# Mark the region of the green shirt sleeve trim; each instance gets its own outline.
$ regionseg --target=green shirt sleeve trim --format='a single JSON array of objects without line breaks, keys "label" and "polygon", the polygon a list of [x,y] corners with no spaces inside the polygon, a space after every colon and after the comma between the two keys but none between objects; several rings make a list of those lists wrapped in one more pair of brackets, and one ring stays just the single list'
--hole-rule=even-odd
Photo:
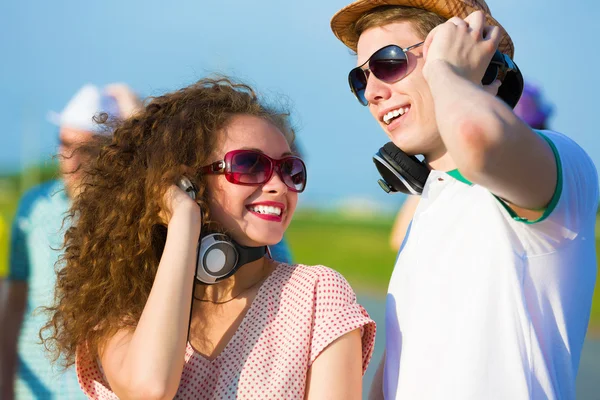
[{"label": "green shirt sleeve trim", "polygon": [[563,177],[562,164],[558,150],[553,142],[545,135],[539,131],[534,131],[548,143],[552,150],[556,161],[557,173],[557,182],[553,197],[540,218],[532,221],[519,216],[510,208],[506,202],[499,197],[495,196],[513,219],[526,224],[534,224],[542,221],[549,217],[556,207],[560,199],[562,193],[563,181]]}]

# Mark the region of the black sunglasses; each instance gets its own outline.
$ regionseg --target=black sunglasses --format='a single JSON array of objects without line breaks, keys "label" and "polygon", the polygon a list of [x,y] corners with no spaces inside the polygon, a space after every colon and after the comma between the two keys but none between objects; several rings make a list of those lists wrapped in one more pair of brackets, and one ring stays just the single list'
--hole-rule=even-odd
[{"label": "black sunglasses", "polygon": [[[367,81],[371,73],[378,79],[386,83],[391,84],[399,81],[407,75],[408,69],[408,60],[407,51],[423,45],[424,41],[404,49],[396,45],[388,45],[378,50],[362,65],[351,70],[348,77],[349,84],[352,92],[363,106],[368,106],[368,101],[365,96]],[[482,85],[489,85],[497,79],[503,82],[498,94],[510,107],[514,108],[520,97],[523,89],[523,78],[518,68],[509,56],[497,50],[494,55],[482,79]],[[363,68],[368,62],[368,68]]]},{"label": "black sunglasses", "polygon": [[[386,83],[395,83],[402,79],[407,75],[408,69],[408,57],[407,52],[424,44],[424,41],[406,48],[402,48],[396,45],[388,45],[378,50],[363,64],[351,70],[348,76],[349,85],[352,92],[363,106],[369,105],[365,95],[368,78],[371,73],[378,79]],[[363,68],[367,63],[369,68]]]}]

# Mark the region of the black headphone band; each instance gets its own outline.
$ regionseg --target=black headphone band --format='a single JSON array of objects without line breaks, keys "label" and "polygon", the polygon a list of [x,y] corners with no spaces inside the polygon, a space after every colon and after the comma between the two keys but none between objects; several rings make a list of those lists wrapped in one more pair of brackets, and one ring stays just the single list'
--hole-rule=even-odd
[{"label": "black headphone band", "polygon": [[235,270],[239,269],[239,267],[257,260],[265,256],[268,251],[267,246],[252,247],[244,246],[239,244],[235,241],[231,240],[238,253],[238,259],[237,266],[233,269]]},{"label": "black headphone band", "polygon": [[[378,161],[387,168],[388,172],[393,174],[411,194],[416,195],[421,194],[415,190],[410,183],[408,183],[404,177],[399,173],[397,168],[392,167],[392,166],[388,161],[381,157],[379,153],[378,153],[373,156],[374,161]],[[391,191],[395,192],[400,191],[398,185],[393,185],[386,181],[380,179],[379,181],[381,186],[385,191],[384,184],[389,188],[388,192]]]}]

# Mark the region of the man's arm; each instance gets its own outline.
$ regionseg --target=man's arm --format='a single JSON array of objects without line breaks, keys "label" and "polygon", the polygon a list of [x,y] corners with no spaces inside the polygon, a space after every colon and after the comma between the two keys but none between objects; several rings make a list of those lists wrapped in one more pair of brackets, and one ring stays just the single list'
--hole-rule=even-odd
[{"label": "man's arm", "polygon": [[390,246],[392,250],[398,252],[403,242],[410,224],[414,215],[420,199],[420,196],[408,196],[398,212],[391,232],[390,241]]},{"label": "man's arm", "polygon": [[27,289],[27,283],[23,281],[10,281],[3,278],[0,282],[0,317],[3,327],[0,331],[0,399],[14,399],[14,383],[17,361],[17,345],[24,314],[26,309]]},{"label": "man's arm", "polygon": [[485,26],[483,13],[473,13],[463,21],[459,19],[453,19],[435,29],[428,38],[429,46],[424,74],[430,87],[435,106],[436,118],[442,139],[456,166],[467,179],[487,188],[497,196],[509,202],[517,214],[524,209],[534,210],[546,207],[552,198],[557,184],[557,165],[552,149],[546,141],[540,137],[515,115],[511,109],[499,99],[486,92],[479,82],[499,41],[499,29]]},{"label": "man's arm", "polygon": [[17,346],[23,318],[26,311],[29,273],[30,269],[30,262],[26,244],[27,233],[21,228],[20,220],[26,212],[26,202],[22,199],[11,229],[11,233],[8,276],[0,281],[0,320],[3,326],[0,330],[0,399],[13,399],[14,384],[17,362]]}]

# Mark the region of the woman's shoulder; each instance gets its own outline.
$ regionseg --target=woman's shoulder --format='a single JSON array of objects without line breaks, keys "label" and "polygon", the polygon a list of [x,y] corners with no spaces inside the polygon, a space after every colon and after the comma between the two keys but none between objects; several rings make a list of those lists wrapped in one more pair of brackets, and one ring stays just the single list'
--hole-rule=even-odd
[{"label": "woman's shoulder", "polygon": [[346,279],[337,271],[329,267],[321,265],[290,264],[289,264],[281,263],[278,268],[279,269],[283,270],[284,274],[294,278],[310,282],[329,281],[342,281],[347,283]]},{"label": "woman's shoulder", "polygon": [[[286,282],[281,292],[282,300],[287,305],[292,304],[293,311],[295,316],[301,313],[308,316],[306,324],[306,331],[310,333],[310,344],[309,367],[323,350],[337,339],[353,330],[360,329],[362,344],[363,374],[366,370],[373,351],[376,328],[374,322],[363,307],[357,303],[355,292],[345,278],[338,272],[331,268],[321,265],[310,266],[301,264],[292,265],[286,264],[281,264],[278,269]],[[303,320],[296,317],[296,321]]]},{"label": "woman's shoulder", "polygon": [[305,289],[306,294],[314,298],[325,296],[344,297],[351,301],[355,300],[355,295],[353,290],[348,282],[340,273],[333,269],[322,265],[286,264],[280,264],[278,268],[283,276],[285,276],[286,286],[301,287]]}]

